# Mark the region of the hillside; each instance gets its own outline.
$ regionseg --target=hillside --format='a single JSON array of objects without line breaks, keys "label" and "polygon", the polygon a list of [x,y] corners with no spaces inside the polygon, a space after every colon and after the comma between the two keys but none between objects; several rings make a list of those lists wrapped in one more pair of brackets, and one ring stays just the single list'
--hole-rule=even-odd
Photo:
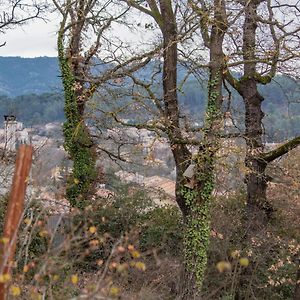
[{"label": "hillside", "polygon": [[[53,57],[22,58],[18,57],[0,57],[0,115],[13,113],[27,125],[41,124],[64,120],[62,89],[60,78],[57,58]],[[278,75],[269,85],[259,87],[264,98],[263,107],[265,113],[264,124],[267,141],[280,141],[294,136],[299,134],[298,128],[300,128],[300,91],[298,82],[286,76]],[[193,120],[201,123],[203,119],[206,99],[205,98],[206,93],[205,82],[199,83],[196,79],[192,77],[185,82],[185,84],[179,93],[179,97],[184,114],[191,116]],[[244,105],[237,93],[232,91],[230,102],[230,108],[236,124],[242,130],[243,119]],[[144,79],[150,78],[156,65],[155,61],[136,73],[138,77]],[[186,71],[184,67],[180,67],[178,73],[179,80],[183,78]],[[158,72],[157,78],[159,83],[160,74]],[[227,97],[227,93],[224,89],[224,96]],[[122,104],[125,99],[119,99]],[[111,104],[108,102],[107,110]],[[103,105],[99,101],[97,105]],[[103,65],[99,68],[103,70]],[[224,104],[228,107],[228,102]],[[132,101],[131,97],[128,101]]]},{"label": "hillside", "polygon": [[59,76],[59,71],[57,58],[53,57],[22,58],[22,57],[0,57],[0,94],[12,97],[27,94],[41,94],[47,92],[56,92],[61,89],[61,84]]}]

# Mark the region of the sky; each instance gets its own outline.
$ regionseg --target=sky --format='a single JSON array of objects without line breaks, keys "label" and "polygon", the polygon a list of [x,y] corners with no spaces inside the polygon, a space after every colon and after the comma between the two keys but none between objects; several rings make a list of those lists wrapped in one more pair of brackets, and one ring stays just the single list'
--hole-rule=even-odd
[{"label": "sky", "polygon": [[0,34],[0,44],[6,41],[6,45],[0,48],[0,56],[16,56],[27,57],[50,56],[57,56],[56,45],[56,34],[59,23],[59,18],[55,18],[46,23],[41,20],[36,20],[25,25],[24,26],[9,30],[4,34]]},{"label": "sky", "polygon": [[[50,56],[52,57],[57,56],[56,39],[56,34],[61,20],[59,14],[53,13],[48,16],[48,21],[46,22],[42,20],[34,20],[22,26],[8,30],[5,34],[0,34],[0,44],[6,42],[6,46],[0,47],[0,56],[12,56],[29,57]],[[139,34],[131,32],[123,27],[118,26],[114,29],[114,33],[121,37],[123,41],[131,43],[138,43],[138,41],[152,36],[154,32],[142,32]]]}]

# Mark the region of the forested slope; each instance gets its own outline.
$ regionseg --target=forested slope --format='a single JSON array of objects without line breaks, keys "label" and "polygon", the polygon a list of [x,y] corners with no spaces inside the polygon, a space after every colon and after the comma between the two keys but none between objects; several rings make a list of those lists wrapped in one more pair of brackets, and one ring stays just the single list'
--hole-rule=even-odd
[{"label": "forested slope", "polygon": [[[16,114],[18,118],[28,125],[39,124],[64,120],[63,103],[63,98],[61,94],[61,86],[58,68],[57,58],[51,57],[26,58],[14,57],[0,57],[0,114]],[[288,77],[282,75],[276,77],[271,84],[265,86],[261,86],[261,91],[266,100],[262,103],[265,114],[264,121],[267,141],[281,141],[296,135],[295,130],[300,127],[300,91],[298,82]],[[192,115],[193,119],[200,123],[203,120],[206,98],[205,82],[199,83],[194,78],[186,81],[181,92],[179,94],[179,98],[183,105],[187,109],[186,113]],[[244,110],[243,103],[237,94],[232,91],[230,102],[230,108],[234,117],[236,126],[242,131],[242,118]],[[141,71],[141,76],[145,77],[150,76],[151,68],[149,66]],[[181,67],[179,77],[183,78],[184,69]]]}]

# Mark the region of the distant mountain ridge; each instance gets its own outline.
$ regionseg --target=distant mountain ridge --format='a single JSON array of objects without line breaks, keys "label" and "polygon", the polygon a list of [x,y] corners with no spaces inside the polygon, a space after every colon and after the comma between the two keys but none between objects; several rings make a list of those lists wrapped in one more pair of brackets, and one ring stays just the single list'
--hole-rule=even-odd
[{"label": "distant mountain ridge", "polygon": [[[0,117],[6,114],[14,114],[27,125],[42,124],[49,122],[64,121],[64,99],[57,57],[22,58],[18,57],[0,57]],[[299,135],[300,121],[300,81],[284,75],[277,75],[269,85],[259,86],[260,93],[264,96],[263,109],[265,116],[263,120],[267,141],[281,141]],[[205,75],[201,84],[192,75],[178,93],[179,103],[182,108],[182,113],[190,117],[190,121],[203,122],[207,100],[206,80]],[[241,97],[233,90],[231,96],[224,103],[224,109],[229,105],[236,124],[243,130],[244,118],[244,104]],[[137,72],[136,76],[142,80],[149,80],[153,74],[153,70],[156,66],[158,87],[155,91],[161,96],[161,86],[159,87],[161,76],[156,60]],[[178,80],[185,78],[186,72],[185,67],[178,67]],[[94,71],[100,72],[106,70],[109,65],[98,63]],[[97,106],[105,105],[98,98]],[[126,98],[120,98],[121,103]],[[224,97],[228,92],[224,90]],[[129,96],[128,101],[133,100]],[[108,101],[108,110],[110,104]]]},{"label": "distant mountain ridge", "polygon": [[59,92],[62,88],[58,63],[58,59],[55,57],[39,57],[33,58],[11,57],[0,57],[0,95],[6,95],[12,97],[29,94],[39,94],[51,92]]}]

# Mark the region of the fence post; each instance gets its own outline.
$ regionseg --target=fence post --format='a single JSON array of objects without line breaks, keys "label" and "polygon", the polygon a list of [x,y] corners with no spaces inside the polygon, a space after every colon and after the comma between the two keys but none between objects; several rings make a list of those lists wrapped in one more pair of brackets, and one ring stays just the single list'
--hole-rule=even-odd
[{"label": "fence post", "polygon": [[[16,248],[17,236],[18,230],[22,219],[24,208],[24,202],[27,183],[32,161],[33,147],[28,145],[20,145],[17,155],[13,180],[5,218],[5,220],[0,251],[0,274],[9,276],[11,272],[11,267],[14,261],[14,256]],[[7,296],[7,291],[8,283],[2,282],[0,285],[0,300],[5,300]]]}]

